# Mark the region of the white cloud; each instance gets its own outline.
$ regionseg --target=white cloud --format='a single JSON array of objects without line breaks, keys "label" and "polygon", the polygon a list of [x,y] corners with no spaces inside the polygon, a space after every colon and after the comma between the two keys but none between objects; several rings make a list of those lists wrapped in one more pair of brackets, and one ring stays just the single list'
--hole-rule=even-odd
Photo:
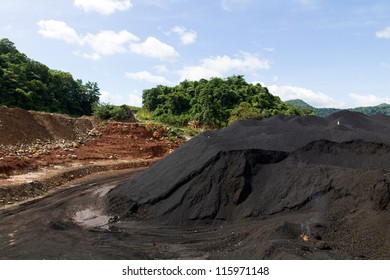
[{"label": "white cloud", "polygon": [[375,106],[383,103],[387,103],[390,104],[390,98],[388,97],[380,97],[370,94],[366,95],[362,95],[355,93],[351,93],[350,92],[349,97],[352,98],[355,104],[355,106]]},{"label": "white cloud", "polygon": [[390,39],[390,26],[388,27],[387,27],[384,29],[380,31],[376,32],[376,37],[384,39]]},{"label": "white cloud", "polygon": [[168,72],[168,69],[166,65],[157,65],[153,67],[156,71],[160,73],[164,73]]},{"label": "white cloud", "polygon": [[178,52],[171,46],[160,41],[154,37],[149,37],[142,43],[134,43],[130,45],[130,49],[133,53],[147,57],[158,58],[162,60],[172,60],[179,56]]},{"label": "white cloud", "polygon": [[179,70],[180,80],[198,80],[202,78],[221,77],[230,72],[230,71],[234,71],[242,73],[253,73],[258,70],[270,68],[270,61],[261,59],[255,55],[244,52],[240,52],[233,58],[226,55],[206,58],[201,61],[200,65],[196,66],[189,66],[182,68],[184,69]]},{"label": "white cloud", "polygon": [[335,100],[329,96],[321,92],[317,92],[309,89],[291,86],[282,86],[272,85],[267,87],[272,94],[280,97],[284,101],[295,99],[301,99],[313,106],[318,108],[327,107],[334,107],[339,108],[344,107],[344,104]]},{"label": "white cloud", "polygon": [[[139,38],[125,30],[115,32],[110,30],[102,31],[97,34],[88,33],[85,35],[80,35],[72,28],[68,26],[65,22],[53,20],[42,20],[37,23],[40,28],[38,32],[43,36],[47,38],[55,39],[64,41],[68,43],[75,44],[82,46],[88,46],[92,49],[92,53],[83,53],[82,56],[89,59],[98,60],[103,56],[107,56],[119,53],[126,53],[128,50],[126,45],[130,42],[134,42],[139,41]],[[75,54],[80,55],[79,50]]]},{"label": "white cloud", "polygon": [[3,27],[2,28],[3,31],[8,33],[12,32],[13,28],[14,29],[12,25],[8,25]]},{"label": "white cloud", "polygon": [[187,29],[181,26],[176,26],[172,28],[171,31],[177,34],[178,34],[179,37],[182,43],[182,44],[187,45],[195,43],[197,36],[196,32],[194,31],[187,31]]},{"label": "white cloud", "polygon": [[142,98],[140,94],[140,93],[136,90],[131,93],[130,93],[128,97],[129,97],[129,105],[140,107],[142,107]]},{"label": "white cloud", "polygon": [[125,11],[133,7],[130,0],[75,0],[74,2],[74,6],[83,10],[86,12],[97,12],[103,15],[109,15],[117,11]]},{"label": "white cloud", "polygon": [[[88,54],[86,53],[82,53],[81,56],[88,59],[94,60],[98,60],[102,57],[97,53]],[[79,52],[74,53],[77,55],[79,55]]]},{"label": "white cloud", "polygon": [[112,94],[106,91],[101,91],[100,94],[100,101],[106,103],[108,103],[116,105],[120,105],[124,104],[124,100],[122,96],[117,94]]},{"label": "white cloud", "polygon": [[40,28],[38,32],[43,36],[47,38],[62,40],[68,43],[78,44],[82,45],[83,43],[83,39],[77,33],[74,29],[68,26],[65,22],[53,20],[41,20],[37,23]]},{"label": "white cloud", "polygon": [[128,96],[124,96],[122,95],[109,93],[108,91],[101,91],[100,100],[101,102],[108,103],[115,105],[121,105],[126,104],[135,106],[140,107],[142,106],[142,98],[140,93],[136,90],[133,90]]},{"label": "white cloud", "polygon": [[127,77],[134,80],[143,81],[149,82],[155,84],[170,84],[170,83],[165,77],[154,75],[147,71],[142,71],[138,72],[128,72],[126,73],[126,77]]},{"label": "white cloud", "polygon": [[119,32],[109,31],[103,31],[95,35],[89,33],[85,35],[83,39],[85,43],[89,45],[93,49],[94,54],[106,56],[112,55],[118,53],[124,53],[128,51],[126,44],[131,41],[137,41],[140,39],[134,35],[126,30],[123,30]]},{"label": "white cloud", "polygon": [[269,61],[260,59],[256,55],[245,52],[239,52],[236,56],[236,58],[231,58],[227,55],[208,58],[203,60],[202,65],[209,69],[213,69],[222,73],[227,72],[231,70],[235,70],[247,72],[253,72],[259,69],[269,69],[270,65]]},{"label": "white cloud", "polygon": [[206,79],[214,77],[220,77],[224,76],[220,73],[214,70],[205,68],[206,67],[200,66],[188,66],[178,71],[178,72],[180,76],[180,81],[187,80],[199,80],[203,78]]}]

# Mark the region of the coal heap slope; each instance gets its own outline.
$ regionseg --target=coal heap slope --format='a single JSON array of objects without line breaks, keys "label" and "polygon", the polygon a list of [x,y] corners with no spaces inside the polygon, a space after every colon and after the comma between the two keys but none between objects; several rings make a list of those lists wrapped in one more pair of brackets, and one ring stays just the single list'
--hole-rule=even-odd
[{"label": "coal heap slope", "polygon": [[386,212],[390,199],[390,117],[380,116],[367,116],[360,113],[341,111],[324,118],[313,116],[276,116],[260,121],[239,121],[222,130],[206,132],[194,138],[126,184],[122,184],[109,192],[107,196],[108,212],[121,218],[149,220],[165,224],[178,225],[192,223],[206,223],[222,221],[235,221],[265,215],[295,211],[308,211],[325,212],[338,217],[356,211],[356,207]]}]

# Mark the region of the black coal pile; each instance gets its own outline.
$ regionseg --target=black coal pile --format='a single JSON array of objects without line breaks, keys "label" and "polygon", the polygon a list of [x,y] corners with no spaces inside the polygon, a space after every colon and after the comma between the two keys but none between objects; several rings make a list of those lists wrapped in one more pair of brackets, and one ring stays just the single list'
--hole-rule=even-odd
[{"label": "black coal pile", "polygon": [[364,114],[342,111],[325,118],[310,116],[303,117],[291,116],[277,116],[260,121],[240,121],[222,130],[206,132],[194,138],[168,156],[145,171],[133,180],[114,189],[107,196],[108,211],[121,219],[145,220],[162,224],[177,225],[200,223],[214,223],[224,221],[237,221],[281,213],[304,212],[320,212],[335,217],[341,217],[359,211],[387,212],[390,196],[390,117],[380,116],[368,116]]}]

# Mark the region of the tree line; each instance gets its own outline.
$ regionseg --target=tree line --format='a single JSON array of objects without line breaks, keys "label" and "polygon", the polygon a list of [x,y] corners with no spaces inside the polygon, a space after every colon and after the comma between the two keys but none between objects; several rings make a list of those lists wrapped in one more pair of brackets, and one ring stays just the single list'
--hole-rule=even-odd
[{"label": "tree line", "polygon": [[52,69],[41,63],[33,60],[17,50],[13,42],[5,38],[0,40],[0,104],[12,107],[17,107],[29,110],[33,110],[68,114],[73,116],[90,115],[93,113],[93,105],[99,101],[100,90],[96,82],[88,82],[84,84],[80,79],[75,80],[70,73]]},{"label": "tree line", "polygon": [[143,110],[149,111],[156,120],[174,125],[185,126],[189,123],[195,126],[213,128],[219,128],[227,125],[238,119],[260,119],[278,114],[291,115],[304,115],[313,114],[312,110],[304,108],[298,108],[288,103],[282,102],[280,98],[271,94],[266,87],[261,86],[259,83],[255,84],[247,83],[242,75],[235,75],[224,79],[216,77],[208,80],[204,79],[197,81],[182,81],[178,86],[170,87],[161,85],[143,91]]}]

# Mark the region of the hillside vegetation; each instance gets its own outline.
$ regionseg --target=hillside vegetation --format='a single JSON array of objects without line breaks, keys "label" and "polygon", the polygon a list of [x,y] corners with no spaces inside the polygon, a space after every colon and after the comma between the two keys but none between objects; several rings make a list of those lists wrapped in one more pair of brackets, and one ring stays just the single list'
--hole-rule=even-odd
[{"label": "hillside vegetation", "polygon": [[191,81],[185,80],[178,85],[173,87],[164,86],[160,85],[151,89],[144,90],[143,95],[143,110],[149,111],[153,119],[174,125],[185,126],[189,124],[194,127],[199,127],[216,128],[223,127],[238,119],[260,119],[278,114],[291,115],[301,115],[312,114],[312,111],[304,108],[298,108],[288,103],[282,102],[280,98],[271,94],[266,87],[259,85],[248,84],[243,77],[239,76],[232,76],[225,79],[219,78],[213,78],[209,80],[203,79],[196,81]]},{"label": "hillside vegetation", "polygon": [[[303,109],[307,109],[312,110],[315,114],[316,115],[321,117],[325,117],[329,115],[342,110],[343,109],[331,108],[316,108],[310,105],[302,100],[298,99],[294,99],[294,100],[285,101],[292,105]],[[390,115],[390,104],[384,104],[386,103],[375,106],[359,107],[347,109],[349,111],[358,112],[363,113],[367,115],[373,115],[377,114]]]},{"label": "hillside vegetation", "polygon": [[[267,88],[258,84],[254,85],[246,82],[243,76],[232,76],[225,79],[220,78],[204,79],[197,81],[184,81],[175,87],[159,86],[143,91],[143,116],[147,115],[152,120],[178,126],[191,126],[195,128],[220,128],[240,119],[260,119],[278,114],[291,115],[305,115],[314,113],[310,108],[297,107],[281,101],[279,97],[272,95]],[[33,60],[17,50],[13,42],[6,39],[0,39],[0,105],[5,105],[9,107],[18,107],[23,109],[67,114],[73,116],[89,115],[93,114],[103,119],[128,120],[132,117],[131,107],[99,103],[100,90],[96,82],[89,82],[85,84],[79,79],[75,80],[70,73],[52,69],[41,63]]]},{"label": "hillside vegetation", "polygon": [[12,42],[7,39],[0,39],[0,104],[12,107],[17,107],[29,110],[33,110],[68,114],[74,116],[91,115],[93,111],[92,106],[99,101],[100,90],[96,82],[88,82],[85,84],[79,79],[75,80],[71,74],[66,72],[50,69],[45,65],[29,58],[24,54],[18,51]]}]

